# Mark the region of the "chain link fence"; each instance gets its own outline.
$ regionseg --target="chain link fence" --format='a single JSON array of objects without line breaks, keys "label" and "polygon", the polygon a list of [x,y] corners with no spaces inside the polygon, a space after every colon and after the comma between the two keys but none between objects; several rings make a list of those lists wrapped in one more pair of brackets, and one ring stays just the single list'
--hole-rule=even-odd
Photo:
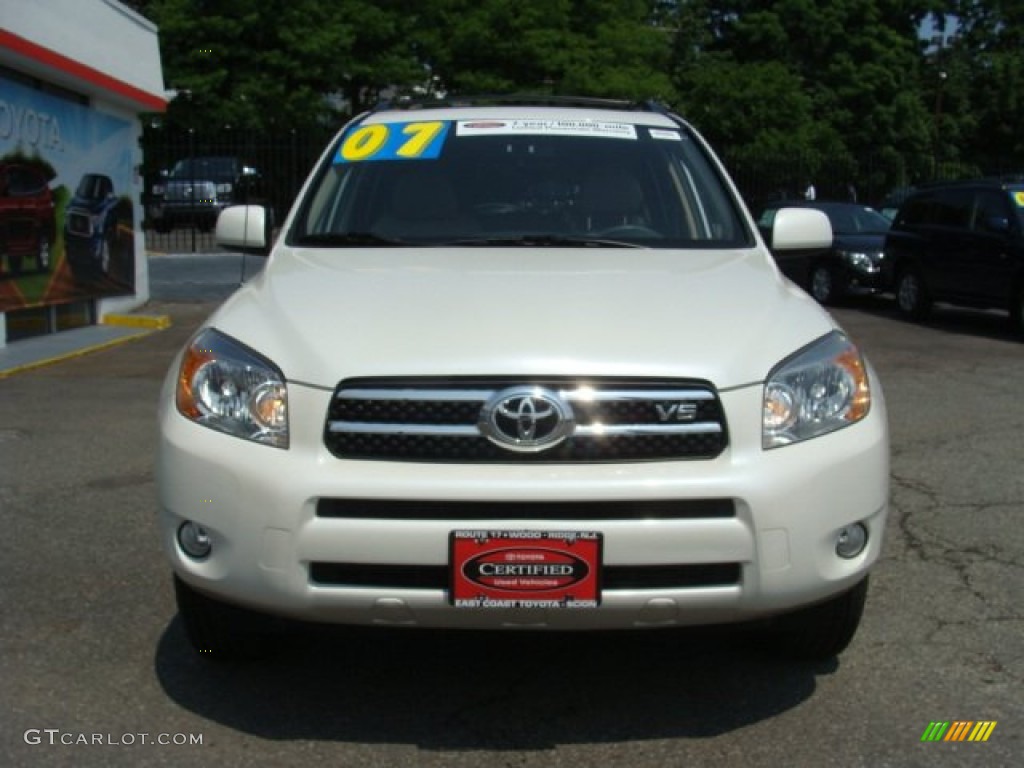
[{"label": "chain link fence", "polygon": [[[147,250],[154,252],[199,252],[216,250],[213,240],[210,216],[183,216],[172,221],[165,213],[177,195],[179,206],[195,210],[243,202],[257,202],[271,207],[278,222],[284,219],[307,176],[324,150],[332,131],[290,131],[274,134],[263,134],[225,129],[205,133],[193,130],[177,131],[147,125],[142,135],[144,188],[142,199]],[[215,180],[216,203],[211,201],[203,184],[201,169],[209,159],[232,160],[230,167],[249,169],[244,178]]]},{"label": "chain link fence", "polygon": [[[153,252],[200,252],[216,250],[211,230],[212,219],[179,221],[170,226],[156,217],[168,189],[168,176],[178,163],[190,163],[203,158],[232,158],[258,173],[258,185],[236,186],[233,202],[257,201],[271,207],[278,222],[282,221],[333,132],[329,130],[287,131],[270,135],[224,129],[209,132],[172,130],[157,126],[147,126],[143,132],[145,229],[147,249]],[[817,199],[853,200],[877,207],[897,205],[907,190],[926,181],[996,174],[1014,169],[983,169],[965,162],[938,162],[931,155],[907,156],[885,152],[859,157],[844,157],[823,161],[818,157],[756,155],[720,146],[719,153],[754,215],[766,202],[803,197],[808,186],[813,184]],[[190,184],[189,192],[200,187]]]}]

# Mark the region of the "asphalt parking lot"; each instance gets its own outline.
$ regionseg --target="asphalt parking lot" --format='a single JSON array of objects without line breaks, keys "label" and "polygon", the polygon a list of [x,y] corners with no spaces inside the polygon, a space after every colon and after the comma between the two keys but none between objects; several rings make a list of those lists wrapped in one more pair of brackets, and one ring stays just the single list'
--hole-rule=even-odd
[{"label": "asphalt parking lot", "polygon": [[[1024,614],[1019,596],[1024,592],[1024,440],[1024,344],[1010,336],[1001,316],[945,310],[926,326],[903,323],[884,299],[836,309],[836,317],[868,353],[885,387],[892,431],[892,509],[883,559],[875,570],[862,629],[846,653],[827,664],[793,664],[771,658],[725,631],[585,635],[489,635],[436,632],[312,631],[298,638],[289,655],[255,665],[218,665],[191,652],[176,617],[169,575],[157,538],[153,473],[156,403],[161,379],[174,353],[235,280],[237,261],[207,259],[212,275],[183,290],[174,269],[200,269],[183,258],[154,259],[154,280],[167,282],[147,310],[170,315],[173,326],[119,346],[0,380],[0,764],[7,766],[324,765],[352,766],[888,766],[1017,766],[1024,755]],[[996,721],[985,743],[921,742],[933,721]]]}]

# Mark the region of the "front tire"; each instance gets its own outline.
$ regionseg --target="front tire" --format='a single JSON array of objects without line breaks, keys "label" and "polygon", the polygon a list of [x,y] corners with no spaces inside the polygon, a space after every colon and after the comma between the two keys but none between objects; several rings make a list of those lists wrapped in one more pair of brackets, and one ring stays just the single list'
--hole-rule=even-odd
[{"label": "front tire", "polygon": [[929,292],[920,271],[912,267],[901,272],[897,280],[896,289],[897,306],[903,315],[913,320],[921,320],[928,316],[931,309],[931,300]]},{"label": "front tire", "polygon": [[775,619],[769,630],[769,640],[775,650],[786,656],[803,660],[818,661],[830,659],[845,650],[855,635],[863,613],[868,587],[868,576],[845,592],[824,602]]},{"label": "front tire", "polygon": [[840,298],[841,292],[834,270],[826,264],[818,264],[813,267],[810,279],[810,293],[814,299],[823,305],[833,304]]},{"label": "front tire", "polygon": [[1017,288],[1011,299],[1010,314],[1011,327],[1016,336],[1024,341],[1024,283]]},{"label": "front tire", "polygon": [[268,656],[275,650],[277,639],[267,619],[253,612],[218,601],[195,590],[175,575],[174,586],[178,612],[190,643],[198,654],[215,661],[254,660]]}]

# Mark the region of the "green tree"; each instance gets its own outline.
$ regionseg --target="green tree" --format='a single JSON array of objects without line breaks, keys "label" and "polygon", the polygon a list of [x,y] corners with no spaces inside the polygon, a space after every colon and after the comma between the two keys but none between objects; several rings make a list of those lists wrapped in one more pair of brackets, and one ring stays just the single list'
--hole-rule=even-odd
[{"label": "green tree", "polygon": [[[761,159],[762,165],[778,164],[777,146],[794,165],[793,172],[810,176],[837,194],[855,179],[871,187],[881,187],[911,173],[905,166],[906,158],[927,158],[932,136],[930,114],[919,88],[921,48],[917,29],[927,10],[902,0],[835,0],[827,4],[807,0],[699,0],[684,6],[676,49],[675,79],[681,105],[709,135],[724,137],[732,155]],[[859,159],[870,156],[874,158],[871,168],[858,167]]]},{"label": "green tree", "polygon": [[418,52],[439,89],[457,93],[542,92],[639,99],[657,97],[667,98],[672,88],[668,74],[672,43],[670,34],[656,22],[656,4],[647,0],[436,0],[416,9]]},{"label": "green tree", "polygon": [[[874,193],[941,172],[951,162],[961,172],[971,164],[987,170],[1022,170],[1024,158],[1024,0],[654,0],[266,0],[129,0],[130,4],[159,25],[166,84],[181,93],[168,109],[168,122],[179,127],[257,129],[299,128],[338,122],[343,113],[360,112],[385,95],[428,95],[526,91],[640,99],[661,98],[680,110],[728,156],[731,166],[749,174],[773,175],[773,183],[794,187],[811,177],[828,193],[853,180]],[[942,36],[937,43],[921,37],[926,18]]]},{"label": "green tree", "polygon": [[311,0],[189,0],[140,0],[138,9],[158,24],[165,82],[179,94],[168,108],[168,120],[184,127],[230,126],[241,130],[306,126],[336,120],[338,111],[363,109],[387,86],[421,77],[422,70],[409,44],[412,0],[341,0],[332,4]]},{"label": "green tree", "polygon": [[935,80],[937,142],[943,157],[967,157],[974,161],[981,173],[1024,172],[1024,83],[1024,0],[995,0],[988,2],[965,0],[951,0],[937,16],[937,28],[945,32],[927,54],[933,70],[945,76]]}]

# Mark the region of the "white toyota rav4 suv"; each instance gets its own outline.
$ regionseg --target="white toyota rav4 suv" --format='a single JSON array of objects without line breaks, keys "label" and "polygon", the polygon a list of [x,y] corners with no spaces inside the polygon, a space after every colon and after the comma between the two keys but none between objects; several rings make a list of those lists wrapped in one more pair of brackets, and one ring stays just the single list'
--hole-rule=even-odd
[{"label": "white toyota rav4 suv", "polygon": [[[888,431],[882,394],[871,366],[827,312],[781,276],[739,194],[710,148],[687,122],[659,106],[549,97],[387,107],[358,116],[342,129],[312,173],[273,245],[264,209],[241,205],[220,214],[217,242],[230,249],[270,253],[266,268],[216,310],[173,363],[162,394],[158,467],[160,521],[184,626],[196,649],[225,657],[261,649],[286,618],[340,624],[545,630],[580,630],[755,622],[774,643],[801,657],[829,657],[846,648],[861,618],[869,570],[879,555],[888,506]],[[782,209],[774,219],[773,249],[826,248],[832,237],[826,217],[816,210]]]}]

